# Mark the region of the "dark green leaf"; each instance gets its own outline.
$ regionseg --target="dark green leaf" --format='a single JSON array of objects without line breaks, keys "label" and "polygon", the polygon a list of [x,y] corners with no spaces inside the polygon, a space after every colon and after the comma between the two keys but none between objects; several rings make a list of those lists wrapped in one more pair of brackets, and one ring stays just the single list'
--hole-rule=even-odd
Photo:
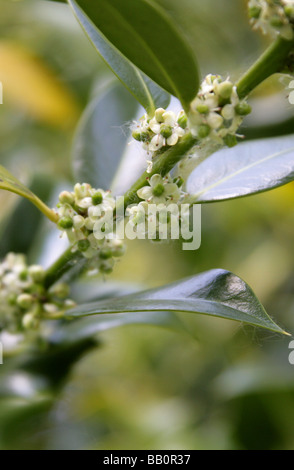
[{"label": "dark green leaf", "polygon": [[269,190],[293,181],[294,177],[294,136],[286,136],[288,137],[259,140],[256,140],[244,143],[231,149],[224,149],[212,155],[200,164],[192,173],[188,179],[186,191],[191,195],[193,202],[210,202],[236,198],[245,196]]},{"label": "dark green leaf", "polygon": [[107,189],[111,188],[111,184],[114,179],[127,144],[130,133],[128,126],[130,120],[134,119],[137,109],[137,105],[135,101],[131,99],[129,94],[119,82],[111,87],[89,104],[84,113],[79,124],[74,140],[73,151],[73,164],[75,177],[77,181],[90,183],[93,187]]},{"label": "dark green leaf", "polygon": [[139,70],[111,44],[87,17],[77,5],[74,0],[69,0],[69,3],[86,34],[96,49],[115,74],[145,109],[149,114],[153,114],[155,109],[159,107],[167,108],[170,98],[169,94],[160,87]]},{"label": "dark green leaf", "polygon": [[124,312],[152,312],[153,318],[156,318],[155,311],[167,311],[200,313],[239,321],[261,327],[280,333],[285,333],[267,314],[251,289],[243,280],[228,271],[218,269],[205,272],[200,274],[169,285],[147,291],[109,300],[91,303],[79,306],[67,312],[67,317],[82,317],[90,315]]},{"label": "dark green leaf", "polygon": [[108,40],[117,49],[131,62],[161,87],[179,99],[186,110],[198,91],[199,85],[198,69],[194,55],[189,45],[170,18],[161,7],[151,0],[78,0],[77,3],[99,30]]}]

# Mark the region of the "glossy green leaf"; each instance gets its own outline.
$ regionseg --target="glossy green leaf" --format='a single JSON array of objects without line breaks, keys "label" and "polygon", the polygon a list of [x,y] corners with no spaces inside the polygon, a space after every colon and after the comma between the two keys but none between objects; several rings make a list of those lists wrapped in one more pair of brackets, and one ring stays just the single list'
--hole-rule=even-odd
[{"label": "glossy green leaf", "polygon": [[150,79],[136,67],[113,46],[88,18],[78,6],[74,0],[69,0],[69,4],[73,10],[75,15],[81,26],[92,43],[101,56],[114,73],[138,101],[146,110],[149,114],[153,114],[155,109],[159,107],[167,108],[170,100],[170,95]]},{"label": "glossy green leaf", "polygon": [[113,46],[119,50],[124,56],[162,88],[179,99],[186,110],[198,91],[199,85],[198,69],[192,49],[171,19],[161,7],[152,0],[78,0],[77,3],[88,17]]},{"label": "glossy green leaf", "polygon": [[250,287],[241,279],[228,271],[216,269],[158,288],[138,293],[104,301],[100,301],[79,306],[67,312],[67,317],[81,317],[99,314],[111,314],[122,312],[151,312],[154,319],[154,311],[161,311],[186,312],[205,314],[238,321],[268,329],[280,333],[285,333],[267,314]]},{"label": "glossy green leaf", "polygon": [[17,194],[27,199],[31,202],[45,215],[52,221],[55,222],[57,221],[58,217],[54,211],[47,206],[28,188],[24,185],[7,170],[2,166],[0,166],[0,189],[6,190]]},{"label": "glossy green leaf", "polygon": [[286,184],[294,180],[294,136],[276,138],[260,140],[256,140],[244,143],[230,149],[224,149],[212,155],[204,161],[193,171],[188,179],[186,188],[193,202],[211,202],[242,197],[269,190]]},{"label": "glossy green leaf", "polygon": [[108,88],[89,104],[82,116],[75,135],[73,144],[72,157],[75,180],[81,183],[86,182],[97,188],[110,189],[112,181],[114,180],[123,156],[130,138],[129,122],[135,117],[137,109],[137,105],[135,101],[131,99],[126,89],[118,82]]}]

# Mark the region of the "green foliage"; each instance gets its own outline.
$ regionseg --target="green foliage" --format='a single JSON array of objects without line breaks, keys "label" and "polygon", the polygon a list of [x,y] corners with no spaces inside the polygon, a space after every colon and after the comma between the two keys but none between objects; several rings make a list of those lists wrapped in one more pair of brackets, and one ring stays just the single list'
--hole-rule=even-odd
[{"label": "green foliage", "polygon": [[113,46],[92,22],[86,16],[74,0],[69,0],[69,4],[72,8],[77,18],[85,32],[96,49],[115,74],[138,101],[147,111],[151,116],[157,107],[167,107],[170,99],[169,95],[165,92],[136,67],[125,57],[121,54],[117,48]]},{"label": "green foliage", "polygon": [[[126,0],[112,1],[96,0],[95,2],[87,0],[79,0],[77,3],[95,25],[114,47],[118,49],[123,55],[156,83],[171,94],[177,97],[181,102],[183,107],[187,109],[191,100],[195,97],[199,86],[198,68],[193,53],[181,34],[165,12],[155,2],[147,0]],[[112,65],[116,58],[107,61]],[[125,63],[123,59],[123,68]]]},{"label": "green foliage", "polygon": [[294,180],[294,164],[293,157],[294,149],[292,136],[250,141],[239,145],[231,149],[224,149],[212,155],[195,169],[188,180],[187,186],[187,190],[193,200],[200,203],[218,201],[246,196],[269,190],[288,183]]},{"label": "green foliage", "polygon": [[97,188],[112,189],[112,184],[119,170],[121,162],[126,146],[126,139],[130,137],[129,129],[123,128],[124,124],[129,122],[134,119],[137,111],[136,102],[131,99],[128,92],[119,84],[113,83],[93,101],[89,105],[85,110],[82,116],[75,135],[72,154],[72,158],[75,180],[82,183],[86,182]]},{"label": "green foliage", "polygon": [[200,313],[240,321],[281,333],[284,332],[268,316],[252,291],[246,283],[232,273],[221,270],[212,270],[194,277],[152,290],[118,298],[80,306],[66,313],[66,317],[79,317],[104,313],[135,312],[148,311],[152,312],[164,310],[171,311]]}]

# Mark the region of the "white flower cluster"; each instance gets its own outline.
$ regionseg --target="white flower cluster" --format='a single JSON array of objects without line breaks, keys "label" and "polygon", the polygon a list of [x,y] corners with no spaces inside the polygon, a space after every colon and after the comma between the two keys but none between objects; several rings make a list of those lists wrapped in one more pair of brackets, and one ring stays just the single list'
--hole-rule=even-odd
[{"label": "white flower cluster", "polygon": [[248,7],[250,21],[254,29],[260,29],[265,34],[269,34],[273,36],[279,34],[286,40],[292,40],[294,36],[293,32],[294,30],[294,0],[249,0]]},{"label": "white flower cluster", "polygon": [[[86,183],[82,184],[77,183],[74,187],[74,192],[64,191],[60,193],[57,208],[59,219],[57,226],[67,237],[69,241],[73,246],[73,250],[79,250],[89,261],[88,268],[96,272],[111,273],[114,263],[114,258],[124,255],[124,246],[122,240],[116,239],[113,233],[113,216],[115,205],[115,199],[111,196],[110,191],[105,191],[101,189],[93,189],[91,185]],[[98,234],[103,234],[99,238]]]},{"label": "white flower cluster", "polygon": [[189,127],[192,134],[199,139],[200,146],[206,143],[232,147],[237,144],[237,131],[243,119],[243,117],[251,112],[251,108],[245,100],[240,100],[237,93],[236,87],[229,79],[224,80],[221,76],[208,74],[204,80],[196,97],[192,102],[190,106],[189,119]]},{"label": "white flower cluster", "polygon": [[141,232],[143,239],[147,233],[149,238],[155,240],[163,239],[163,232],[170,239],[170,233],[173,227],[178,234],[177,228],[180,222],[180,217],[179,206],[185,195],[180,189],[183,183],[181,178],[172,179],[170,175],[163,177],[158,174],[154,174],[148,181],[149,185],[143,187],[137,191],[137,194],[142,201],[138,204],[128,206],[126,210],[126,216],[129,217],[129,223],[137,232]]},{"label": "white flower cluster", "polygon": [[69,293],[69,288],[67,284],[63,283],[56,284],[49,291],[45,289],[44,284],[45,271],[40,265],[27,265],[25,256],[21,254],[8,253],[4,259],[0,264],[0,331],[3,330],[14,332],[18,332],[27,329],[35,329],[39,326],[40,319],[46,317],[74,306],[75,304],[72,300],[67,298]]},{"label": "white flower cluster", "polygon": [[[143,149],[152,154],[163,147],[176,145],[180,138],[188,132],[187,123],[188,121],[185,113],[182,109],[177,115],[172,111],[167,111],[161,107],[156,110],[153,118],[149,118],[147,114],[146,114],[141,118],[139,123],[134,123],[132,133],[132,137],[136,140],[142,142]],[[152,159],[148,170],[151,171],[152,165]]]}]

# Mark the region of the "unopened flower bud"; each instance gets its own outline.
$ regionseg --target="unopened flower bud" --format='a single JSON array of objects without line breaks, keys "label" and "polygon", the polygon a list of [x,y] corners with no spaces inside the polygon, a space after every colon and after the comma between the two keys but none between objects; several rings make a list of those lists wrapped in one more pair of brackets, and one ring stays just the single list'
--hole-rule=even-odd
[{"label": "unopened flower bud", "polygon": [[207,122],[210,127],[214,129],[217,129],[221,127],[223,123],[223,118],[220,114],[213,112],[215,113],[210,113],[208,117],[207,118]]},{"label": "unopened flower bud", "polygon": [[53,303],[44,303],[43,306],[43,308],[46,313],[53,314],[57,312],[58,310],[58,306]]},{"label": "unopened flower bud", "polygon": [[166,125],[170,125],[172,126],[174,125],[176,121],[176,117],[173,111],[167,111],[163,114],[163,118]]},{"label": "unopened flower bud", "polygon": [[234,118],[235,113],[233,105],[229,104],[228,104],[224,106],[221,112],[222,117],[226,120],[230,120]]},{"label": "unopened flower bud", "polygon": [[71,205],[73,204],[75,199],[74,194],[68,191],[62,191],[59,196],[59,200],[61,203],[66,204],[66,203]]},{"label": "unopened flower bud", "polygon": [[155,118],[158,123],[160,123],[164,122],[163,113],[164,115],[165,111],[163,108],[158,108],[157,110],[156,108],[155,114]]},{"label": "unopened flower bud", "polygon": [[216,90],[219,95],[224,99],[227,99],[231,97],[232,92],[233,88],[233,84],[229,81],[224,81],[218,85]]},{"label": "unopened flower bud", "polygon": [[41,283],[44,279],[45,275],[45,271],[42,266],[36,265],[30,265],[28,269],[29,274],[33,280],[33,281],[37,283]]},{"label": "unopened flower bud", "polygon": [[64,299],[69,296],[70,288],[68,284],[64,282],[61,282],[56,284],[50,289],[50,293],[52,293],[52,294],[60,299]]},{"label": "unopened flower bud", "polygon": [[23,293],[19,295],[16,300],[18,305],[23,309],[27,309],[31,308],[35,301],[33,296],[31,294],[25,293]]},{"label": "unopened flower bud", "polygon": [[37,328],[39,324],[39,320],[38,319],[33,312],[29,312],[25,314],[22,319],[22,324],[25,329],[33,329]]},{"label": "unopened flower bud", "polygon": [[66,299],[64,302],[64,306],[67,310],[68,309],[76,307],[77,304],[71,299]]},{"label": "unopened flower bud", "polygon": [[182,129],[186,129],[188,123],[188,119],[186,114],[183,110],[179,113],[177,122],[178,124]]}]

